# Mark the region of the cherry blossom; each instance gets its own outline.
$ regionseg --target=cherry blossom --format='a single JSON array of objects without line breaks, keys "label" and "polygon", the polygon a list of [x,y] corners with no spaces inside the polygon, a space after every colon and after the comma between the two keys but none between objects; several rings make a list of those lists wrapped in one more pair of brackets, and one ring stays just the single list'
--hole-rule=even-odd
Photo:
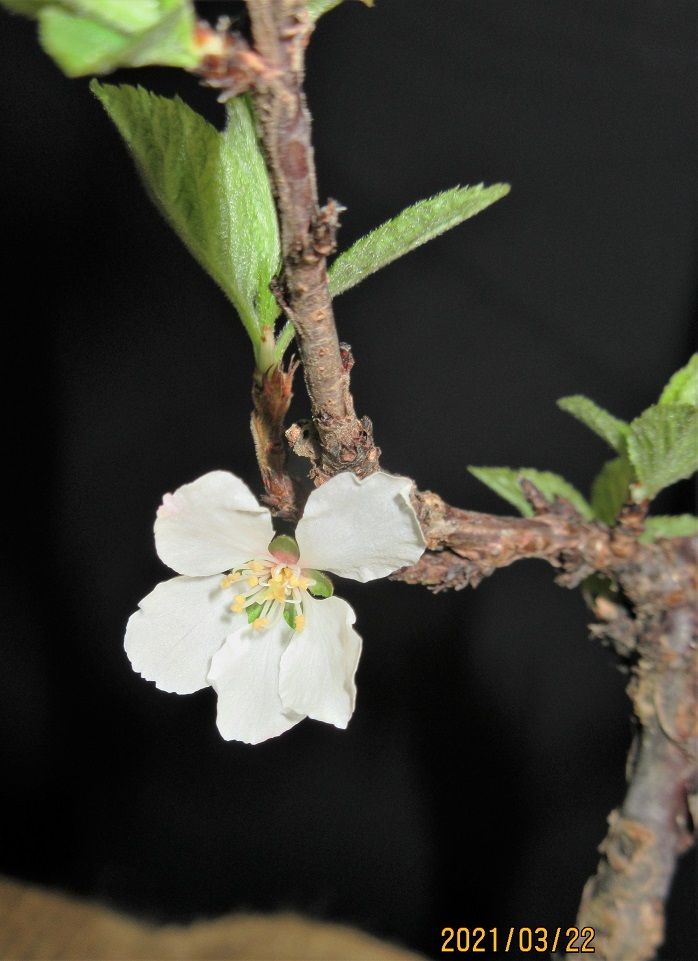
[{"label": "cherry blossom", "polygon": [[275,535],[271,516],[239,478],[228,472],[214,471],[164,497],[154,525],[157,554],[178,575],[157,585],[128,621],[124,646],[134,670],[162,690],[185,695],[211,685],[218,695],[217,725],[223,737],[255,744],[283,733],[307,716],[345,729],[354,710],[356,691],[354,678],[363,642],[354,628],[355,615],[349,603],[336,596],[326,572],[363,582],[378,579],[418,560],[426,546],[409,498],[411,480],[381,472],[362,480],[350,473],[339,474],[311,493],[293,537]]}]

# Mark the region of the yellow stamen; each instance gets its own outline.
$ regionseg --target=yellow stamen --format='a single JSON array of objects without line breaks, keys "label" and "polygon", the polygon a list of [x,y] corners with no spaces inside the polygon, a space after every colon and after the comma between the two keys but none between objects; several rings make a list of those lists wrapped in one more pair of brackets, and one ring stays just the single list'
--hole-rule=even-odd
[{"label": "yellow stamen", "polygon": [[252,575],[247,578],[247,584],[251,587],[255,587],[258,585],[259,581],[258,577],[254,575]]},{"label": "yellow stamen", "polygon": [[305,616],[301,614],[297,614],[295,620],[295,628],[296,632],[302,632],[305,626]]},{"label": "yellow stamen", "polygon": [[262,630],[268,626],[268,619],[261,617],[256,619],[253,623],[253,628],[256,630]]},{"label": "yellow stamen", "polygon": [[265,569],[265,565],[261,562],[257,560],[250,562],[249,568],[257,573],[261,573]]},{"label": "yellow stamen", "polygon": [[236,596],[234,602],[230,606],[230,610],[236,613],[241,613],[244,608],[245,604],[245,597],[242,593]]}]

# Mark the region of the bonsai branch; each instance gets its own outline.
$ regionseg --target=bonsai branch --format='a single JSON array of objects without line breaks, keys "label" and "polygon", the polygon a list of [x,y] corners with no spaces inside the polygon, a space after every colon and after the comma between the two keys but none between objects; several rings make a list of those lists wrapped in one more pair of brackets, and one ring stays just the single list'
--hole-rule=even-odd
[{"label": "bonsai branch", "polygon": [[637,728],[628,763],[628,791],[620,809],[610,814],[608,835],[600,847],[601,859],[597,871],[584,888],[577,925],[595,929],[595,952],[600,961],[650,961],[664,935],[664,906],[679,856],[694,844],[691,833],[696,813],[698,720],[694,683],[698,674],[698,538],[678,538],[645,545],[638,540],[646,505],[626,508],[616,528],[584,520],[563,500],[547,504],[530,482],[521,482],[536,514],[531,518],[508,518],[479,514],[450,507],[436,494],[415,492],[413,500],[429,547],[417,565],[395,573],[394,578],[440,590],[475,585],[499,568],[526,558],[541,558],[560,570],[557,582],[572,588],[593,572],[605,575],[618,585],[620,596],[615,601],[600,593],[592,605],[599,622],[591,626],[591,635],[610,644],[631,675],[629,687]]},{"label": "bonsai branch", "polygon": [[[413,501],[428,547],[418,564],[395,573],[394,578],[436,590],[474,586],[498,569],[525,558],[541,558],[559,570],[558,583],[574,588],[594,572],[606,575],[619,589],[619,598],[595,597],[593,635],[611,644],[631,674],[630,688],[638,729],[628,766],[629,788],[620,810],[612,814],[597,873],[585,886],[578,924],[596,929],[595,948],[599,961],[649,961],[663,937],[663,907],[679,854],[690,846],[691,804],[695,812],[697,715],[691,679],[696,669],[698,539],[674,539],[646,545],[639,540],[647,505],[627,507],[615,528],[582,519],[566,501],[547,502],[530,482],[521,482],[535,516],[528,518],[495,517],[450,507],[436,494],[414,491]],[[349,386],[352,353],[339,347],[327,281],[326,258],[334,250],[339,208],[332,202],[319,208],[308,112],[302,89],[305,48],[312,30],[303,0],[247,0],[257,59],[244,61],[254,96],[280,221],[284,272],[277,285],[277,297],[295,330],[311,404],[312,423],[290,427],[286,435],[293,450],[310,459],[310,475],[317,485],[343,469],[365,476],[378,468],[379,450],[374,446],[370,420],[357,418]]]},{"label": "bonsai branch", "polygon": [[311,465],[311,475],[317,483],[345,469],[364,477],[378,468],[379,451],[374,445],[370,420],[357,418],[340,349],[327,281],[326,258],[335,250],[339,208],[333,200],[319,207],[309,117],[302,86],[304,75],[304,54],[312,29],[304,0],[247,0],[256,52],[262,57],[267,69],[259,74],[254,89],[254,99],[279,215],[284,273],[279,286],[279,299],[294,327],[311,405],[312,424],[317,436],[317,456]]}]

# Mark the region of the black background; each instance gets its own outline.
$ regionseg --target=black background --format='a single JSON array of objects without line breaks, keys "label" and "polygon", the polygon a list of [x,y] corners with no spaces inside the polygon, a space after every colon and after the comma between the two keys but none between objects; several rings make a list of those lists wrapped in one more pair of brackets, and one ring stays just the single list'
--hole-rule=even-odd
[{"label": "black background", "polygon": [[[364,638],[357,711],[346,733],[311,721],[257,748],[222,741],[215,728],[213,692],[180,697],[159,692],[132,672],[121,647],[125,621],[139,599],[168,574],[155,556],[150,525],[161,494],[214,468],[229,468],[258,488],[248,427],[250,350],[230,306],[150,207],[113,128],[83,81],[67,81],[37,48],[32,23],[0,16],[5,328],[5,598],[0,701],[4,811],[0,871],[70,889],[154,919],[190,919],[238,908],[291,908],[353,923],[436,956],[443,925],[571,924],[583,882],[594,869],[607,814],[622,798],[624,757],[631,735],[623,680],[609,653],[586,638],[587,615],[579,595],[555,587],[550,569],[534,561],[502,572],[476,590],[436,597],[398,583],[342,584]],[[531,0],[380,0],[373,12],[351,2],[323,19],[310,48],[308,83],[321,191],[346,203],[342,247],[418,198],[458,183],[509,180],[511,197],[344,295],[336,303],[340,334],[355,350],[354,392],[359,411],[373,417],[385,465],[467,508],[506,511],[507,507],[465,472],[468,464],[528,465],[562,472],[584,491],[608,453],[594,436],[555,408],[556,397],[582,391],[623,418],[643,410],[689,353],[693,288],[695,6],[678,0]],[[665,959],[695,958],[698,947],[691,909],[695,858],[681,865],[670,906]],[[137,79],[164,94],[176,91],[218,123],[223,115],[210,94],[174,71],[147,70]],[[690,510],[690,490],[684,484],[663,497],[662,510]]]}]

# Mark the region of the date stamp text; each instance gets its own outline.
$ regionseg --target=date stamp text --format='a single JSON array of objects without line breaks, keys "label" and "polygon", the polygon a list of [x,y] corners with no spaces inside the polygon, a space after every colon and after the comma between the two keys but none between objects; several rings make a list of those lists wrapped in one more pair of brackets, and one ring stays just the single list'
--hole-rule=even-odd
[{"label": "date stamp text", "polygon": [[480,954],[529,954],[547,954],[559,951],[566,954],[595,954],[593,943],[595,932],[592,927],[537,927],[445,927],[441,933],[442,940],[441,953]]}]

